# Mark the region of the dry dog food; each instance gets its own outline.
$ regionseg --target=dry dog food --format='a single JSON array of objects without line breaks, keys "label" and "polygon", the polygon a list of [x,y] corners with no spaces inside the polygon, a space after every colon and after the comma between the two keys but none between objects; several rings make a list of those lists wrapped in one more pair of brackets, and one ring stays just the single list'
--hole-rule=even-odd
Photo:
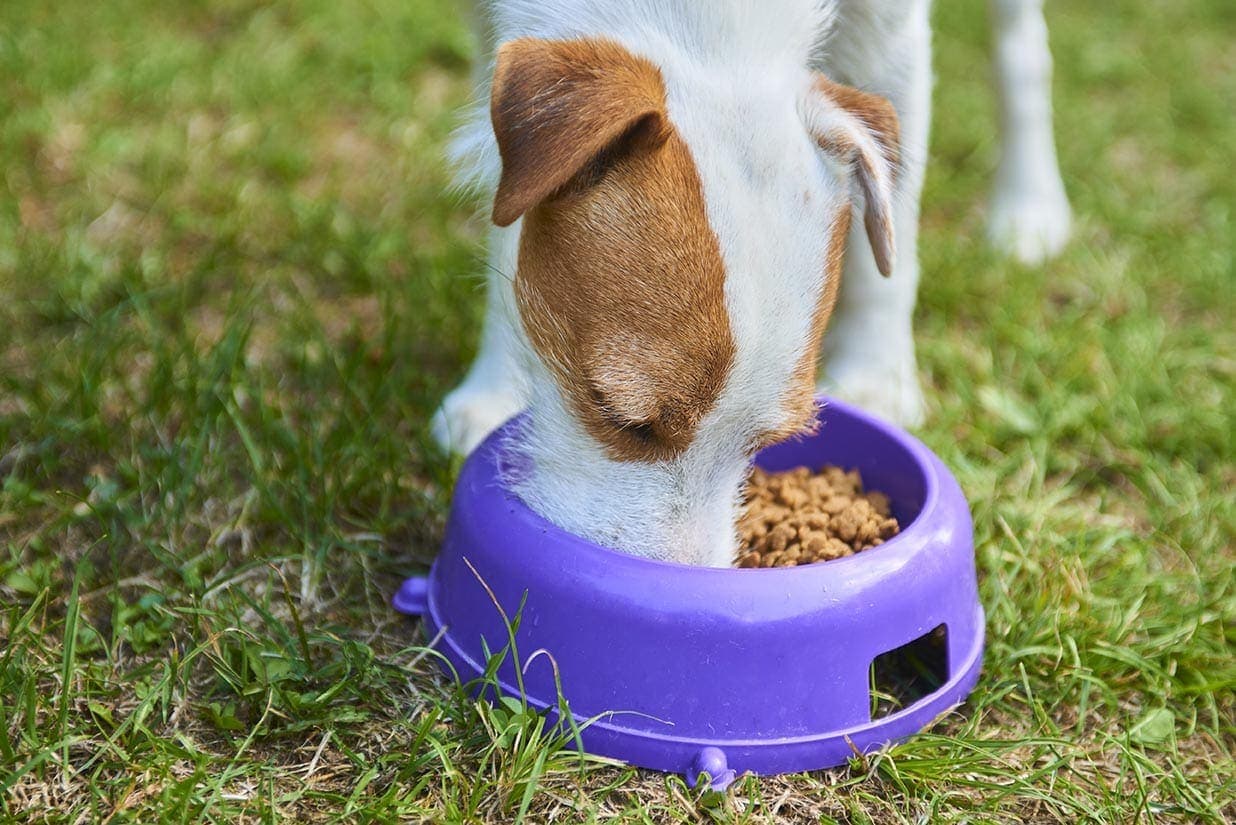
[{"label": "dry dog food", "polygon": [[877,546],[898,533],[900,525],[892,515],[887,496],[879,492],[865,492],[858,470],[847,471],[835,466],[826,466],[814,473],[805,467],[779,473],[768,473],[756,468],[749,480],[746,493],[747,508],[739,523],[740,549],[736,563],[738,567],[766,567],[791,566],[839,558]]}]

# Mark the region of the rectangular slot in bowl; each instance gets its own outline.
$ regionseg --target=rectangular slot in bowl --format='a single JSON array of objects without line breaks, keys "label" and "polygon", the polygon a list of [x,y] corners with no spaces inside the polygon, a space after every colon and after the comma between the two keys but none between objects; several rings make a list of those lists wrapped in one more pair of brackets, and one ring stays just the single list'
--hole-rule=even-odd
[{"label": "rectangular slot in bowl", "polygon": [[932,694],[949,680],[947,625],[941,624],[922,635],[899,647],[881,654],[872,661],[869,673],[870,697],[870,716],[873,721],[898,713]]}]

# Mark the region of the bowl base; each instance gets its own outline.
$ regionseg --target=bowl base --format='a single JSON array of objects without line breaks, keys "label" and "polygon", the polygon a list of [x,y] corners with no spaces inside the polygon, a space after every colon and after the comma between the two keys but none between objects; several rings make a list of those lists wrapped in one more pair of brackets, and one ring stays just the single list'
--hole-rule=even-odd
[{"label": "bowl base", "polygon": [[[714,790],[722,790],[741,774],[772,775],[833,768],[913,736],[965,701],[977,683],[981,669],[985,627],[983,607],[977,606],[973,636],[961,645],[967,655],[950,672],[947,681],[904,708],[863,725],[806,736],[785,738],[730,740],[681,737],[624,726],[620,720],[630,714],[647,723],[644,716],[615,709],[573,721],[585,752],[656,770],[681,773],[693,788],[703,773]],[[437,649],[446,659],[440,663],[445,675],[458,678],[465,685],[485,674],[485,665],[457,646],[435,610],[427,576],[414,576],[407,579],[391,602],[400,613],[423,618],[426,638],[438,640]],[[558,696],[551,699],[524,695],[523,699],[555,725],[560,719]],[[498,694],[520,697],[518,687],[501,679],[477,689],[493,701],[492,688],[496,687]],[[530,656],[518,665],[523,671],[533,662]]]}]

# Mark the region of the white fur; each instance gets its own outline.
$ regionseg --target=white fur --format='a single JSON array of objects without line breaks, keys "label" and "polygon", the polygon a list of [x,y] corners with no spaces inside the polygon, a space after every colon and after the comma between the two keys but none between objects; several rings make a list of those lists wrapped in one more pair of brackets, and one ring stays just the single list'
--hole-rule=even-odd
[{"label": "white fur", "polygon": [[[736,348],[733,366],[720,396],[686,450],[673,460],[653,463],[615,461],[584,431],[522,333],[511,290],[521,223],[494,230],[486,325],[477,359],[463,384],[448,396],[434,423],[434,433],[447,445],[464,452],[526,401],[530,420],[511,448],[524,453],[526,473],[510,481],[529,505],[560,526],[631,554],[724,567],[733,559],[738,496],[756,434],[785,423],[793,369],[802,357],[821,290],[832,218],[855,194],[848,163],[820,152],[812,135],[840,131],[870,152],[876,147],[859,123],[811,91],[811,70],[822,70],[835,80],[890,97],[902,118],[901,170],[877,181],[876,193],[890,202],[899,250],[891,279],[879,275],[858,214],[853,222],[840,301],[828,338],[829,376],[838,392],[902,422],[917,422],[923,414],[910,326],[918,275],[915,247],[930,106],[929,0],[538,0],[496,0],[489,6],[494,43],[521,37],[608,37],[656,64],[665,78],[670,119],[687,144],[700,176],[709,222],[718,239],[726,272],[725,299]],[[477,106],[454,146],[462,181],[492,194],[500,169],[482,85]]]},{"label": "white fur", "polygon": [[1042,0],[992,0],[992,15],[995,26],[996,72],[1000,87],[1002,142],[1001,157],[990,207],[989,238],[997,246],[1026,264],[1036,264],[1059,252],[1067,241],[1071,230],[1071,214],[1059,171],[1052,131],[1051,82],[1051,58],[1047,41],[1047,28],[1042,15]]}]

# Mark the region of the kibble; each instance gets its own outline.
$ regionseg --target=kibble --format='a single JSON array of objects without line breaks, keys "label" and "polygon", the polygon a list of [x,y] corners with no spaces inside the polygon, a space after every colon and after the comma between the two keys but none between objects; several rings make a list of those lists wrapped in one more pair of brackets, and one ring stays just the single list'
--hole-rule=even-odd
[{"label": "kibble", "polygon": [[739,568],[792,566],[839,558],[876,547],[899,532],[899,524],[891,512],[888,496],[876,491],[865,492],[859,472],[829,465],[814,473],[806,467],[779,473],[769,473],[756,468],[750,477],[746,492],[747,505],[739,524],[740,548],[736,563]]}]

